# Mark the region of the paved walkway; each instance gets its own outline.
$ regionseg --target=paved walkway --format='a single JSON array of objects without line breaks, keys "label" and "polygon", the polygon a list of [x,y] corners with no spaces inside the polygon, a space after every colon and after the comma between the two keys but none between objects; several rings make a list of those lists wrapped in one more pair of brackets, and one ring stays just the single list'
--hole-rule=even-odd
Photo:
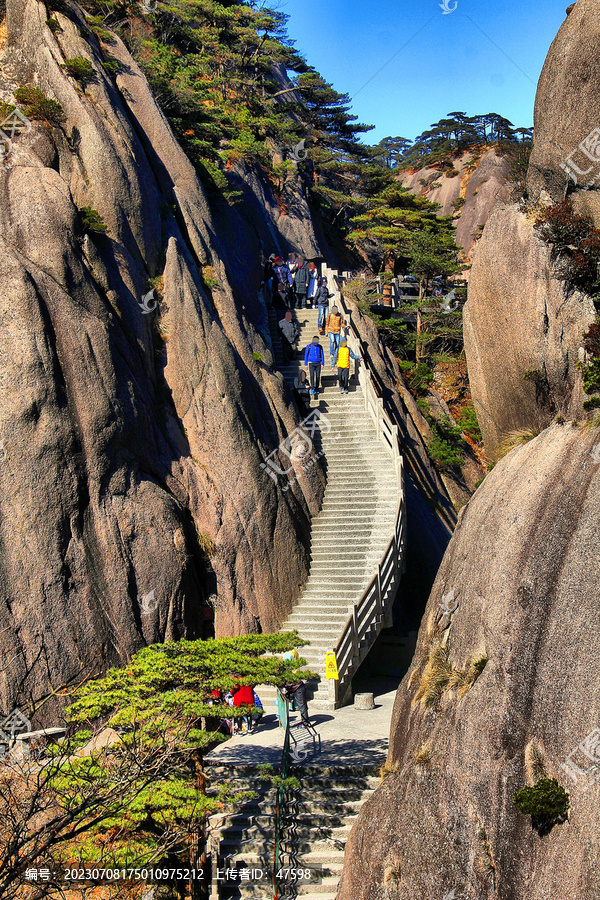
[{"label": "paved walkway", "polygon": [[[355,693],[373,692],[375,696],[375,710],[357,710],[351,705],[332,711],[321,711],[309,705],[309,711],[320,740],[320,750],[305,743],[304,747],[311,751],[304,761],[307,765],[327,767],[336,766],[376,766],[384,763],[387,755],[389,733],[394,701],[399,679],[381,678],[361,681],[353,685]],[[212,751],[207,758],[214,765],[254,766],[266,763],[276,766],[280,764],[284,732],[279,726],[274,707],[267,705],[261,724],[255,733],[242,736],[235,736]],[[292,714],[292,724],[299,719],[298,714]]]}]

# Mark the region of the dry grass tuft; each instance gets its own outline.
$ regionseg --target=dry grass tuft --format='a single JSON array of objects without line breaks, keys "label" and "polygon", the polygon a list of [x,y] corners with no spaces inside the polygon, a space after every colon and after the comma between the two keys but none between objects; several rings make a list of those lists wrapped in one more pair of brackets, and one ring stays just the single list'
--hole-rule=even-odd
[{"label": "dry grass tuft", "polygon": [[525,760],[528,780],[531,785],[535,785],[540,779],[549,777],[545,767],[543,755],[539,747],[532,741],[525,747]]},{"label": "dry grass tuft", "polygon": [[510,432],[504,437],[497,450],[496,457],[496,462],[503,458],[514,449],[527,443],[539,435],[539,430],[533,429],[523,429]]},{"label": "dry grass tuft", "polygon": [[420,703],[426,709],[437,708],[445,691],[456,693],[461,700],[475,683],[488,662],[488,656],[480,655],[472,659],[468,664],[465,670],[455,669],[449,661],[450,648],[448,643],[444,645],[439,641],[431,645],[428,658],[421,675],[420,682],[413,703]]},{"label": "dry grass tuft", "polygon": [[423,767],[427,767],[431,764],[432,760],[432,753],[430,747],[425,743],[420,749],[415,752],[413,761],[415,766]]}]

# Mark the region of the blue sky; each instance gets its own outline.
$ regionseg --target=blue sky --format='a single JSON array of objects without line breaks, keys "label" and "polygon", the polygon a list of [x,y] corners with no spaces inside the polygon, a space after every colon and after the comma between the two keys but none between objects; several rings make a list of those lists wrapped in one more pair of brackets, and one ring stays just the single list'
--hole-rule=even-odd
[{"label": "blue sky", "polygon": [[449,112],[461,110],[471,115],[492,112],[508,117],[516,127],[532,126],[535,88],[547,52],[563,20],[569,0],[530,0],[443,0],[450,9],[457,3],[454,13],[443,14],[439,0],[281,0],[270,5],[289,15],[288,32],[307,59],[339,92],[348,92],[353,98],[353,110],[361,122],[377,126],[365,139],[373,143],[388,135],[399,135],[411,139]]}]

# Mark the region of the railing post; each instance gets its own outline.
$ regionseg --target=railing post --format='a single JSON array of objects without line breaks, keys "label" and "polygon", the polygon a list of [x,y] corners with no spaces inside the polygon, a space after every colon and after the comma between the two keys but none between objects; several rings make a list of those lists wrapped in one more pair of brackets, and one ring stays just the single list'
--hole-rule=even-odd
[{"label": "railing post", "polygon": [[358,634],[357,621],[357,609],[355,604],[352,610],[352,638],[353,658],[358,662],[359,652]]},{"label": "railing post", "polygon": [[334,704],[334,707],[337,706],[339,694],[339,684],[338,680],[332,678],[328,680],[328,700]]},{"label": "railing post", "polygon": [[377,580],[376,603],[376,616],[378,617],[382,615],[383,609],[383,599],[381,587],[381,566],[379,563],[377,570]]}]

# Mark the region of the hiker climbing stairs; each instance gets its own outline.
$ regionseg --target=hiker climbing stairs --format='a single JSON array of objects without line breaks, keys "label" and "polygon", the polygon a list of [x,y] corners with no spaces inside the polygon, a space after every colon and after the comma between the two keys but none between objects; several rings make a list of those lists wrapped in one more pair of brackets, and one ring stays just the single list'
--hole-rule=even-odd
[{"label": "hiker climbing stairs", "polygon": [[[311,642],[301,652],[311,670],[320,673],[321,682],[314,686],[314,698],[320,708],[334,708],[344,697],[332,698],[325,676],[325,653],[335,648],[354,609],[372,580],[395,532],[402,493],[402,480],[393,464],[389,449],[383,443],[373,416],[367,406],[362,385],[355,374],[351,379],[349,393],[340,393],[337,382],[337,370],[332,370],[328,337],[321,337],[327,363],[323,370],[321,395],[310,404],[321,414],[320,439],[327,482],[321,512],[313,519],[311,538],[311,570],[299,599],[282,627],[284,631],[296,629],[301,637]],[[363,626],[358,646],[350,648],[352,657],[345,686],[347,694],[352,670],[364,656],[384,624],[386,603],[389,610],[398,583],[393,579],[379,605],[372,603],[374,613]],[[287,383],[292,386],[301,366],[304,348],[318,332],[318,313],[316,308],[296,311],[300,332],[300,355],[281,370]],[[273,700],[267,691],[266,702]]]},{"label": "hiker climbing stairs", "polygon": [[[301,896],[307,900],[335,900],[343,863],[346,840],[361,806],[379,784],[375,766],[303,767],[292,772],[299,780],[300,787],[288,792],[281,814],[281,844],[278,863],[283,875],[286,868],[311,872],[311,878],[280,886],[278,893],[280,898]],[[257,767],[220,765],[216,763],[206,767],[210,793],[226,780],[234,788],[253,791],[256,795],[231,812],[211,816],[210,825],[212,856],[213,889],[212,900],[242,900],[260,900],[274,897],[272,877],[275,855],[274,839],[276,804],[276,788],[262,778]],[[240,872],[263,870],[263,880],[258,883],[242,880]],[[238,871],[235,880],[227,880],[223,877],[227,869]],[[217,869],[221,876],[217,882]]]}]

